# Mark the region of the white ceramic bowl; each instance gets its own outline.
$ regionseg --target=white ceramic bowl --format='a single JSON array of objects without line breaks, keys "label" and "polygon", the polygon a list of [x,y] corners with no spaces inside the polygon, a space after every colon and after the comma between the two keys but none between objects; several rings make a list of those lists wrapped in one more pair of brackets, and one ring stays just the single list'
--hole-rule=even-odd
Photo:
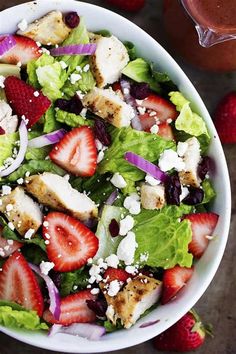
[{"label": "white ceramic bowl", "polygon": [[[29,22],[40,17],[50,11],[56,9],[66,12],[71,11],[76,11],[85,17],[87,25],[90,30],[108,29],[122,40],[129,40],[136,44],[139,54],[145,58],[157,64],[159,69],[167,72],[183,93],[192,103],[193,108],[204,118],[213,137],[209,153],[216,161],[216,172],[214,178],[214,184],[217,191],[217,197],[213,206],[213,210],[220,215],[218,225],[216,230],[217,238],[211,242],[204,255],[196,265],[194,275],[189,283],[179,295],[176,300],[164,306],[160,306],[130,329],[118,331],[104,336],[99,342],[94,342],[64,334],[59,334],[49,339],[45,334],[16,331],[0,327],[3,332],[19,340],[35,346],[59,352],[82,353],[94,353],[110,351],[120,349],[138,344],[154,337],[172,325],[184,315],[198,301],[209,285],[220,263],[225,247],[228,235],[230,221],[231,203],[230,185],[227,167],[223,151],[213,124],[205,106],[194,87],[181,69],[167,52],[153,39],[141,29],[126,19],[108,10],[89,4],[72,0],[40,0],[13,7],[0,13],[0,34],[16,32],[17,24],[24,18]],[[157,319],[161,320],[152,326],[140,329],[140,324]]]}]

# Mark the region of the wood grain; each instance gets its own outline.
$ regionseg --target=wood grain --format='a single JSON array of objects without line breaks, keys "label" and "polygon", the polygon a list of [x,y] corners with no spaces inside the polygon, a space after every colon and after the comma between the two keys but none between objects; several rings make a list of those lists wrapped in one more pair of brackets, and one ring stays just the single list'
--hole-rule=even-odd
[{"label": "wood grain", "polygon": [[[223,259],[215,277],[207,291],[197,304],[195,308],[197,309],[203,320],[212,324],[214,329],[214,339],[208,339],[204,345],[196,352],[199,354],[236,354],[236,338],[235,334],[236,322],[236,269],[235,265],[236,239],[236,174],[236,144],[224,147],[230,173],[233,199],[232,204],[232,218],[229,239]],[[192,81],[199,92],[211,113],[214,111],[217,102],[226,92],[236,89],[236,73],[224,74],[214,74],[198,70],[185,63],[180,58],[175,58]],[[160,42],[162,45],[168,49],[168,45],[163,30],[161,15],[162,1],[153,0],[149,0],[147,4],[143,10],[137,14],[129,15],[121,12],[121,14],[127,17],[144,29]],[[17,341],[3,334],[0,334],[0,354],[48,354],[52,352],[35,348]],[[151,341],[139,345],[131,348],[113,352],[113,354],[140,354],[147,353],[152,354],[156,353],[152,346]],[[0,10],[24,2],[20,0],[0,0]],[[103,1],[85,1],[92,3],[105,6]],[[104,21],[104,28],[107,26]]]}]

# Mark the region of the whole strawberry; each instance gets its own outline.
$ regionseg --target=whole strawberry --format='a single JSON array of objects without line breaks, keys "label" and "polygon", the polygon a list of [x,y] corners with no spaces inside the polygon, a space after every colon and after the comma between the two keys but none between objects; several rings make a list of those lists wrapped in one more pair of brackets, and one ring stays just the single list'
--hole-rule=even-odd
[{"label": "whole strawberry", "polygon": [[236,141],[236,92],[229,92],[220,102],[216,110],[214,117],[214,123],[222,143],[235,143]]},{"label": "whole strawberry", "polygon": [[106,0],[106,2],[110,5],[114,6],[123,10],[133,12],[138,11],[144,6],[146,1],[144,0]]},{"label": "whole strawberry", "polygon": [[205,328],[199,317],[194,310],[191,310],[181,318],[178,322],[168,329],[159,335],[154,339],[154,347],[159,350],[166,351],[171,351],[184,352],[193,350],[201,346],[204,342],[206,333],[210,334],[210,330]]}]

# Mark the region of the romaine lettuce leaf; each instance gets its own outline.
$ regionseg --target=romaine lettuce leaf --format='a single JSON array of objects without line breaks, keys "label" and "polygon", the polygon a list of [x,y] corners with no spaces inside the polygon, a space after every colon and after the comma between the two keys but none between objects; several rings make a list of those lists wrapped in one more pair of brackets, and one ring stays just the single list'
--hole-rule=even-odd
[{"label": "romaine lettuce leaf", "polygon": [[95,233],[99,240],[99,248],[94,258],[93,257],[94,262],[100,258],[104,259],[110,255],[116,253],[117,248],[122,238],[122,236],[112,237],[109,230],[109,226],[112,219],[114,219],[118,222],[120,221],[121,217],[122,214],[126,215],[126,211],[124,208],[106,205],[103,207],[102,214],[100,220],[98,224],[96,233]]},{"label": "romaine lettuce leaf", "polygon": [[44,146],[46,147],[38,148],[27,148],[27,153],[26,151],[25,159],[29,161],[30,160],[44,160],[49,153],[52,148],[51,146]]},{"label": "romaine lettuce leaf", "polygon": [[27,65],[28,83],[38,89],[42,88],[41,87],[39,83],[36,71],[39,67],[42,67],[46,65],[51,65],[54,63],[54,59],[53,57],[49,55],[44,53],[39,58],[35,60],[31,60]]},{"label": "romaine lettuce leaf", "polygon": [[20,329],[33,330],[31,331],[40,330],[47,330],[48,328],[47,324],[43,322],[41,322],[40,318],[35,311],[29,311],[25,309],[19,305],[12,303],[5,302],[1,303],[0,301],[0,324],[4,326],[9,328]]},{"label": "romaine lettuce leaf", "polygon": [[210,141],[210,136],[207,129],[206,125],[202,117],[192,111],[190,107],[190,102],[187,100],[185,98],[180,92],[176,91],[176,92],[169,92],[170,100],[176,107],[177,111],[181,112],[180,113],[175,122],[175,126],[177,130],[181,130],[190,135],[198,137],[198,136],[205,135]]},{"label": "romaine lettuce leaf", "polygon": [[18,133],[11,133],[13,134],[8,134],[0,135],[0,166],[2,166],[4,162],[7,158],[12,156],[14,145],[18,138]]},{"label": "romaine lettuce leaf", "polygon": [[54,107],[52,105],[46,112],[44,115],[44,124],[43,131],[44,133],[48,133],[52,132],[61,128],[61,124],[56,120],[56,112]]},{"label": "romaine lettuce leaf", "polygon": [[143,209],[140,214],[134,217],[136,223],[134,229],[138,246],[135,255],[135,261],[139,262],[142,254],[148,254],[148,259],[142,264],[154,267],[161,267],[165,269],[169,269],[177,265],[189,267],[192,265],[193,256],[188,251],[188,245],[192,238],[192,234],[190,222],[188,220],[180,221],[180,217],[191,212],[191,207],[182,205],[180,207],[174,206],[165,206],[161,211],[145,210]]},{"label": "romaine lettuce leaf", "polygon": [[63,176],[67,173],[66,172],[58,166],[49,160],[31,160],[28,162],[23,164],[14,172],[8,176],[7,181],[10,182],[14,182],[18,179],[24,177],[26,172],[29,171],[31,175],[32,174],[47,172],[50,172]]},{"label": "romaine lettuce leaf", "polygon": [[209,179],[205,179],[202,183],[202,187],[204,192],[204,198],[202,202],[202,204],[206,204],[210,202],[215,198],[216,194],[215,190],[212,183]]},{"label": "romaine lettuce leaf", "polygon": [[58,109],[56,112],[56,121],[67,125],[71,127],[77,127],[86,125],[91,126],[93,125],[92,121],[84,118],[82,116],[71,113]]},{"label": "romaine lettuce leaf", "polygon": [[131,151],[143,157],[151,162],[157,161],[161,153],[166,149],[175,149],[176,145],[173,141],[169,141],[153,134],[135,130],[131,128],[122,128],[120,129],[112,129],[111,133],[112,139],[112,144],[105,152],[104,158],[98,166],[98,172],[102,174],[109,172],[114,173],[119,172],[127,181],[129,189],[132,191],[133,183],[143,179],[145,175],[143,172],[130,164],[124,159],[124,155],[127,151]]},{"label": "romaine lettuce leaf", "polygon": [[76,292],[80,289],[85,289],[88,284],[89,275],[88,270],[83,267],[83,268],[77,270],[72,272],[65,272],[61,273],[60,284],[60,293],[63,297],[75,292]]}]

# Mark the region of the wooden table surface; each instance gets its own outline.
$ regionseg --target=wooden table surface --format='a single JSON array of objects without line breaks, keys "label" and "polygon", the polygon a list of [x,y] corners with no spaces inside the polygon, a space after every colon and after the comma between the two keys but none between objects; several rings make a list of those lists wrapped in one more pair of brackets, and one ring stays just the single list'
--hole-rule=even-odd
[{"label": "wooden table surface", "polygon": [[[200,354],[236,354],[236,335],[235,331],[236,327],[236,268],[234,263],[235,259],[236,241],[236,198],[233,196],[236,191],[236,144],[223,147],[227,160],[230,174],[233,200],[232,203],[232,216],[230,234],[226,250],[222,261],[217,273],[208,289],[196,305],[195,307],[204,321],[212,323],[214,330],[214,339],[208,339],[204,345],[196,352]],[[198,70],[183,62],[181,59],[175,58],[192,81],[199,92],[211,114],[214,110],[217,102],[226,92],[236,89],[236,73],[224,74],[215,74]],[[168,44],[163,30],[161,13],[162,7],[162,0],[148,0],[147,4],[143,10],[137,14],[129,15],[125,13],[120,13],[140,26],[161,43],[164,47],[168,49]],[[3,334],[0,334],[0,354],[50,354],[51,352],[43,349],[35,348],[15,340]],[[113,352],[113,354],[141,354],[145,353],[152,354],[156,353],[152,346],[151,341],[139,345],[131,348]],[[21,0],[0,0],[0,10],[21,3],[26,2]],[[103,1],[95,0],[85,2],[106,6]],[[107,25],[104,21],[104,29]]]}]

